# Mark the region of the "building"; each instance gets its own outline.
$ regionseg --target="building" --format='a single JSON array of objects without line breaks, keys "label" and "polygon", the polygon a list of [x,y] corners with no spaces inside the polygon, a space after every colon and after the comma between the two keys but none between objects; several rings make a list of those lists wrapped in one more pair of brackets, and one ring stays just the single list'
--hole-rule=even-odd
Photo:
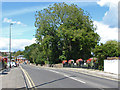
[{"label": "building", "polygon": [[21,64],[22,63],[27,59],[23,57],[25,56],[24,55],[21,55],[17,56],[17,62],[18,60]]},{"label": "building", "polygon": [[[11,54],[8,52],[1,52],[0,50],[0,56],[2,53],[2,56],[9,56]],[[13,52],[10,53],[13,54]]]}]

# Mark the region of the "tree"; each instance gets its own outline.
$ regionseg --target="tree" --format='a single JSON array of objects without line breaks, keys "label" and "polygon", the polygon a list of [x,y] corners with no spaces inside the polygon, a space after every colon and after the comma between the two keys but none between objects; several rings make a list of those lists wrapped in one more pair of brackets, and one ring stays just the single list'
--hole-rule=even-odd
[{"label": "tree", "polygon": [[29,61],[30,60],[31,63],[35,63],[36,58],[37,56],[36,52],[37,44],[35,43],[29,46],[26,46],[24,52],[25,59],[26,57]]},{"label": "tree", "polygon": [[118,42],[113,40],[109,40],[111,41],[108,41],[104,44],[101,43],[101,45],[97,45],[93,50],[94,55],[98,58],[98,61],[99,69],[103,69],[104,58],[105,59],[107,59],[107,57],[119,57],[120,56],[120,52],[118,48]]},{"label": "tree", "polygon": [[14,55],[16,57],[20,55],[23,55],[24,54],[23,51],[19,51],[21,50],[17,51]]},{"label": "tree", "polygon": [[87,12],[84,12],[84,10],[73,4],[69,5],[68,5],[64,3],[60,3],[56,4],[56,2],[53,6],[49,6],[49,7],[43,10],[36,12],[36,16],[35,27],[37,28],[36,33],[37,43],[38,41],[41,45],[43,50],[44,53],[45,51],[46,60],[47,58],[50,62],[55,63],[60,62],[59,58],[66,58],[67,60],[71,59],[75,59],[75,60],[79,58],[88,59],[90,56],[91,58],[91,49],[95,47],[99,40],[99,35],[96,33],[95,32],[96,28],[94,27],[93,22],[91,19],[91,18]]}]

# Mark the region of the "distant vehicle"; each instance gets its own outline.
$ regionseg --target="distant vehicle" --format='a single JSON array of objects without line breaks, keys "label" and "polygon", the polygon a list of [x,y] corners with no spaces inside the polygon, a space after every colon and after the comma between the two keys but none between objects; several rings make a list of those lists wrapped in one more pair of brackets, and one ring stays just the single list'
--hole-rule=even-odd
[{"label": "distant vehicle", "polygon": [[[11,62],[11,67],[15,67],[19,66],[19,64],[18,66],[16,62]],[[10,62],[7,62],[7,68],[10,68]]]},{"label": "distant vehicle", "polygon": [[17,66],[15,62],[11,62],[11,65],[12,67],[16,67]]},{"label": "distant vehicle", "polygon": [[15,64],[17,65],[15,66],[19,66],[19,62],[17,60]]},{"label": "distant vehicle", "polygon": [[[15,62],[11,62],[11,67],[16,67],[17,66]],[[10,62],[8,62],[7,65],[7,67],[10,67]]]}]

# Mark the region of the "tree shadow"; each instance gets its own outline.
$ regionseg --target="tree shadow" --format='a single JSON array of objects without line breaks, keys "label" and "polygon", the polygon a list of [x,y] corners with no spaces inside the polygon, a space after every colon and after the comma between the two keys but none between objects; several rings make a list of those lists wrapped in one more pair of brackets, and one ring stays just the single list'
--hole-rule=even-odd
[{"label": "tree shadow", "polygon": [[40,87],[38,86],[43,86],[47,84],[53,83],[59,81],[66,79],[70,77],[75,77],[77,76],[69,76],[69,77],[65,77],[58,79],[50,81],[49,82],[43,83],[39,85],[34,86],[33,88]]},{"label": "tree shadow", "polygon": [[23,87],[21,88],[3,88],[0,90],[30,90],[25,87]]},{"label": "tree shadow", "polygon": [[10,70],[11,69],[4,69],[4,70],[0,72],[0,75],[7,75]]}]

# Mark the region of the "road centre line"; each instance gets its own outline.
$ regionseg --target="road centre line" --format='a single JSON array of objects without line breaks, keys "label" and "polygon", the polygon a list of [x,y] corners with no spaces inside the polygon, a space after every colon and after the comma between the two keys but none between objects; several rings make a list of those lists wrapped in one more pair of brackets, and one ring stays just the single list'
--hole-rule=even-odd
[{"label": "road centre line", "polygon": [[72,77],[69,76],[63,73],[58,72],[53,70],[50,70],[46,69],[46,70],[59,74],[64,75],[64,76],[74,80],[85,84],[86,82],[83,81],[79,79]]}]

